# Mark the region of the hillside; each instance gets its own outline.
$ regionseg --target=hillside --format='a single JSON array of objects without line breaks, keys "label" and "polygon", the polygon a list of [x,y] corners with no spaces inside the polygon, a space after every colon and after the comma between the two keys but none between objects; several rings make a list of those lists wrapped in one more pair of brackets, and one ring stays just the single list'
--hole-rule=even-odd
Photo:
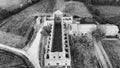
[{"label": "hillside", "polygon": [[[30,27],[31,30],[33,28],[29,26],[31,25],[31,24],[35,22],[35,17],[31,15],[39,13],[45,13],[46,11],[49,12],[51,12],[54,7],[55,6],[50,6],[55,4],[55,1],[53,0],[44,0],[42,1],[41,1],[30,7],[29,7],[26,9],[17,14],[12,16],[8,18],[2,22],[0,23],[6,23],[4,24],[0,27],[0,31],[6,32],[11,34],[15,35],[15,36],[15,37],[19,39],[18,41],[19,42],[23,39],[20,39],[16,36],[16,35],[20,36],[26,38],[25,35],[26,37],[26,33]],[[14,41],[10,40],[9,39],[10,38],[12,37],[4,37],[0,37],[0,43],[7,41],[7,39],[10,41],[8,42],[11,43],[16,43],[13,47],[17,47],[17,45],[19,49],[19,47],[20,46],[22,45],[19,45]],[[6,39],[6,40],[2,40],[3,38]],[[20,47],[21,48],[25,47],[23,46],[21,47]],[[50,10],[48,11],[48,9],[52,9]],[[27,41],[26,39],[25,41]],[[5,45],[7,45],[6,43]],[[10,46],[12,45],[8,45]],[[24,45],[24,42],[23,43]]]}]

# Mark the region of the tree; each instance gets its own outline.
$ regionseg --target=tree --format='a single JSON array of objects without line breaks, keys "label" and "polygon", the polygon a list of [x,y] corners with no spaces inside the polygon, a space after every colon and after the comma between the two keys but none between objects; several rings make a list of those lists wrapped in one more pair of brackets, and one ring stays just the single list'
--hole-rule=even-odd
[{"label": "tree", "polygon": [[0,20],[2,20],[6,18],[10,15],[10,12],[5,9],[0,9]]},{"label": "tree", "polygon": [[100,15],[100,11],[97,9],[95,9],[94,13],[97,17],[98,16]]},{"label": "tree", "polygon": [[53,27],[49,26],[44,26],[42,31],[41,34],[45,36],[46,36],[50,35],[51,31],[51,28]]},{"label": "tree", "polygon": [[105,34],[104,30],[100,27],[99,26],[98,24],[97,29],[95,29],[95,30],[91,32],[92,36],[98,41],[104,38],[105,38]]}]

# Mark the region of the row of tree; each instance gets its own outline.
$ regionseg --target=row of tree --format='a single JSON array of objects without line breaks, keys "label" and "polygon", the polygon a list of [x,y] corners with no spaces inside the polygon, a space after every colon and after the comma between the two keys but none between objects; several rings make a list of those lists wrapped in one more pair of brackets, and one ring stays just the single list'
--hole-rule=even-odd
[{"label": "row of tree", "polygon": [[119,6],[120,4],[120,0],[73,0],[76,1],[85,2],[89,2],[94,5],[110,5]]},{"label": "row of tree", "polygon": [[114,5],[116,2],[116,0],[91,0],[91,3],[95,5]]}]

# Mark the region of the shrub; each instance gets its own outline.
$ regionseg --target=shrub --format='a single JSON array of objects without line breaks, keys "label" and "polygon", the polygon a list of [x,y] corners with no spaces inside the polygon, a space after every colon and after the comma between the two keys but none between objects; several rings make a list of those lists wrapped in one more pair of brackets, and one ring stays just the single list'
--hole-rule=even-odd
[{"label": "shrub", "polygon": [[50,35],[51,30],[51,26],[44,26],[41,32],[42,35],[46,36]]},{"label": "shrub", "polygon": [[105,38],[105,34],[104,30],[100,27],[99,28],[99,24],[97,27],[98,28],[93,31],[91,32],[93,33],[91,33],[94,38],[98,41],[104,38]]},{"label": "shrub", "polygon": [[100,11],[96,9],[95,9],[94,13],[97,17],[98,16],[100,15]]},{"label": "shrub", "polygon": [[10,12],[5,9],[1,9],[0,14],[0,20],[1,20],[8,17],[10,14]]}]

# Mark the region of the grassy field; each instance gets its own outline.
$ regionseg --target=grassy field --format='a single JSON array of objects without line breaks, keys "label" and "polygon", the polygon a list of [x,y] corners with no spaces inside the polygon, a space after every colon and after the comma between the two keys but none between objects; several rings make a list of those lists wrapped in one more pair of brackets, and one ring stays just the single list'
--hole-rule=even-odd
[{"label": "grassy field", "polygon": [[25,45],[24,44],[26,40],[26,39],[20,36],[8,33],[1,31],[0,32],[0,44],[8,45],[9,46],[17,48],[23,48]]},{"label": "grassy field", "polygon": [[0,50],[0,59],[1,57],[0,62],[0,68],[28,68],[28,67],[21,57],[18,56],[14,54],[4,51]]},{"label": "grassy field", "polygon": [[89,12],[85,5],[81,2],[71,1],[67,1],[69,2],[65,2],[65,7],[62,9],[63,11],[72,15],[76,15],[82,17],[92,17],[92,16]]},{"label": "grassy field", "polygon": [[108,17],[120,16],[120,7],[116,6],[95,6],[94,8],[98,9],[103,16]]},{"label": "grassy field", "polygon": [[[2,27],[0,27],[0,29],[1,31],[9,32],[13,34],[18,34],[19,35],[19,33],[16,32],[20,32],[18,31],[20,27],[21,28],[23,24],[28,23],[27,25],[31,24],[33,21],[30,20],[34,20],[34,17],[32,17],[32,14],[35,14],[40,12],[44,12],[47,7],[47,6],[43,5],[43,4],[48,4],[48,2],[47,1],[45,1],[41,3],[40,1],[40,2],[30,7],[29,7],[28,8],[15,15],[12,16],[2,22],[5,22],[6,20],[8,20],[5,25],[3,25]],[[10,20],[8,20],[9,18],[12,18]],[[42,4],[42,3],[44,3]],[[45,7],[43,8],[43,7]],[[31,15],[31,16],[30,15]],[[25,25],[24,26],[25,26]]]},{"label": "grassy field", "polygon": [[21,6],[20,5],[27,3],[27,0],[0,0],[0,8],[3,8],[8,10],[12,10],[17,8]]},{"label": "grassy field", "polygon": [[115,68],[120,68],[120,40],[102,40],[102,44],[107,54],[108,55],[111,62],[114,67]]}]

